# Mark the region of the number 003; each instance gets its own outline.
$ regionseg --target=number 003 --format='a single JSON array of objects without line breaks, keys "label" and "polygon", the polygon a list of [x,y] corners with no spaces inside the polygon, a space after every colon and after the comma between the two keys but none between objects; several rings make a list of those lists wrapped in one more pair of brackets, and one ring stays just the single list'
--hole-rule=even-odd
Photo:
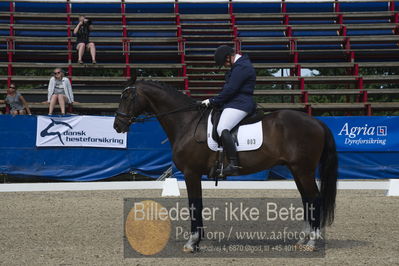
[{"label": "number 003", "polygon": [[250,145],[255,145],[256,144],[256,140],[254,139],[247,139],[247,144]]}]

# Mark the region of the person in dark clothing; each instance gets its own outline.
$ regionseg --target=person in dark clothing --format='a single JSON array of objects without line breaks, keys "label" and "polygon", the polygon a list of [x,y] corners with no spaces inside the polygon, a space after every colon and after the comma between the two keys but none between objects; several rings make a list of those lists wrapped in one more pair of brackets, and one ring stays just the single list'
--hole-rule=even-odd
[{"label": "person in dark clothing", "polygon": [[223,109],[217,129],[218,134],[221,138],[223,147],[226,153],[229,163],[223,170],[224,175],[234,175],[238,174],[238,156],[234,142],[230,132],[237,124],[249,114],[253,113],[256,109],[256,105],[253,98],[253,93],[256,81],[256,73],[248,56],[235,53],[233,48],[227,45],[223,45],[217,48],[214,56],[216,64],[220,67],[224,66],[232,68],[226,75],[226,81],[220,94],[212,98],[201,101],[205,106],[212,105],[218,106]]},{"label": "person in dark clothing", "polygon": [[83,62],[82,58],[84,54],[85,50],[85,48],[90,52],[92,59],[92,63],[96,65],[96,48],[94,43],[89,41],[90,30],[91,32],[93,28],[91,24],[91,21],[84,16],[80,16],[79,18],[79,22],[75,28],[73,33],[77,36],[76,43],[76,48],[78,51],[78,63],[83,64]]}]

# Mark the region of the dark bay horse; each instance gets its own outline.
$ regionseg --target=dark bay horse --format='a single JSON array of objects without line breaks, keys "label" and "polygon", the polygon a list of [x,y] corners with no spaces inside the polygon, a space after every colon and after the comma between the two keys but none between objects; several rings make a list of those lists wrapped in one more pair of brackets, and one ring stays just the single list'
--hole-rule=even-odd
[{"label": "dark bay horse", "polygon": [[[258,150],[239,153],[240,175],[244,175],[261,171],[277,165],[286,165],[292,173],[298,189],[301,195],[304,206],[313,206],[316,214],[313,219],[307,221],[309,230],[316,231],[320,228],[333,222],[335,205],[337,173],[338,164],[335,143],[331,132],[325,124],[318,120],[298,111],[283,110],[271,113],[263,118],[263,144]],[[193,252],[197,249],[201,239],[202,219],[202,199],[201,176],[207,175],[217,159],[216,152],[211,151],[206,144],[206,120],[201,117],[198,105],[192,98],[181,93],[174,89],[152,81],[138,81],[134,85],[125,89],[122,93],[120,105],[115,117],[114,126],[117,132],[127,132],[131,123],[137,121],[139,114],[150,113],[157,117],[167,135],[172,147],[173,155],[173,160],[178,169],[184,174],[190,206],[195,210],[191,218],[191,237],[184,246],[184,251]],[[318,187],[315,179],[317,166],[319,167],[320,189]],[[313,240],[309,240],[308,245],[314,245]]]}]

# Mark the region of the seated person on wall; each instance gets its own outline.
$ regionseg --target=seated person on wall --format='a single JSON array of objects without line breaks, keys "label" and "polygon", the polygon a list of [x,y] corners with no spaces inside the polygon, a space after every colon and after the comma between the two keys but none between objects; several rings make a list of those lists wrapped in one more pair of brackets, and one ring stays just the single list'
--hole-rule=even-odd
[{"label": "seated person on wall", "polygon": [[62,115],[65,115],[65,108],[66,102],[70,104],[74,103],[74,98],[70,81],[67,77],[64,77],[64,73],[62,69],[56,68],[54,71],[54,76],[50,79],[48,87],[48,99],[47,103],[49,103],[49,115],[52,115],[55,105],[59,103]]},{"label": "seated person on wall", "polygon": [[91,32],[93,28],[91,24],[91,20],[87,19],[86,17],[81,15],[80,17],[79,15],[79,22],[75,28],[73,33],[77,36],[76,43],[76,48],[78,51],[78,62],[79,64],[83,64],[83,60],[82,59],[86,48],[89,52],[90,52],[93,64],[96,64],[96,48],[94,43],[89,41],[90,30]]},{"label": "seated person on wall", "polygon": [[17,90],[15,84],[11,83],[7,91],[7,95],[5,99],[6,100],[0,100],[0,103],[5,103],[9,104],[11,109],[10,112],[13,115],[19,115],[17,114],[23,115],[27,114],[32,115],[29,106],[27,102],[24,98]]}]

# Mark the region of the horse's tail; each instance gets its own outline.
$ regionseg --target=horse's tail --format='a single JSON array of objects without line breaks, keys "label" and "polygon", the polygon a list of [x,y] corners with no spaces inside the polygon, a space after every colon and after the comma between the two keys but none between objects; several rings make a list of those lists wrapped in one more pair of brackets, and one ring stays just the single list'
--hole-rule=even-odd
[{"label": "horse's tail", "polygon": [[324,147],[320,161],[319,171],[321,184],[320,193],[321,191],[322,209],[322,216],[321,218],[322,226],[329,225],[333,224],[334,218],[335,204],[337,187],[338,165],[338,160],[335,141],[331,131],[322,121],[321,124],[324,128],[325,136]]}]

